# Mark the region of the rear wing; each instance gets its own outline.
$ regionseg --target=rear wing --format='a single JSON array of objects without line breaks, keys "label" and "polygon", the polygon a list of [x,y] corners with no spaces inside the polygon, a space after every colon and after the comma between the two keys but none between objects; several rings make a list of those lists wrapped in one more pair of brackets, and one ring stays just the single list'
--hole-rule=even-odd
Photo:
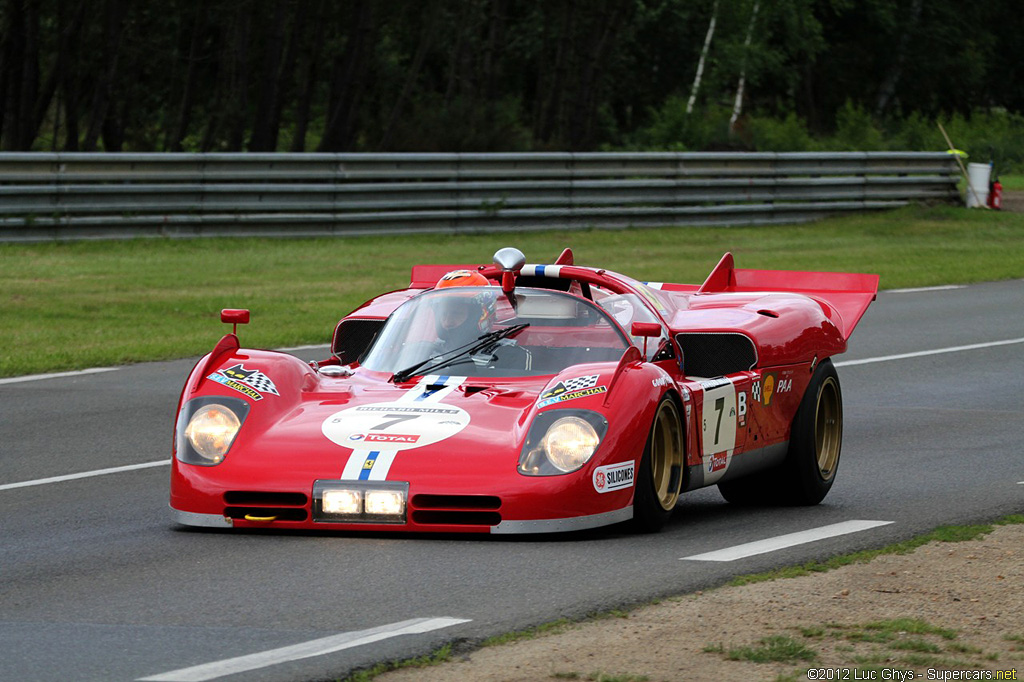
[{"label": "rear wing", "polygon": [[732,253],[726,253],[696,293],[700,294],[734,292],[789,292],[803,294],[815,299],[826,308],[826,313],[835,312],[829,315],[845,339],[848,339],[868,307],[877,295],[879,276],[872,274],[740,269],[735,268]]}]

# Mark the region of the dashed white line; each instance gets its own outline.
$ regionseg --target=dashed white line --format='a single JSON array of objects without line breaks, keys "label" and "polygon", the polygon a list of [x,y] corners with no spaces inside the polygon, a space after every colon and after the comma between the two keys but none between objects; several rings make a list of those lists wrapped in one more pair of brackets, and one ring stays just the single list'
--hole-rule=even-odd
[{"label": "dashed white line", "polygon": [[471,621],[467,619],[447,618],[419,618],[365,630],[345,633],[294,645],[164,673],[148,677],[140,678],[139,682],[202,682],[224,676],[242,673],[286,662],[324,655],[406,634],[419,634],[460,624]]},{"label": "dashed white line", "polygon": [[144,469],[160,466],[166,466],[170,464],[170,459],[152,462],[122,466],[39,479],[0,485],[0,491],[19,488],[42,485],[111,474]]},{"label": "dashed white line", "polygon": [[682,558],[681,560],[726,562],[766,553],[837,536],[858,532],[893,523],[892,521],[852,520],[830,525],[743,544],[728,548]]},{"label": "dashed white line", "polygon": [[927,292],[962,289],[967,287],[964,285],[941,285],[939,286],[925,287],[907,288],[886,290],[882,293],[912,293]]},{"label": "dashed white line", "polygon": [[1024,343],[1024,338],[1012,339],[929,350],[886,356],[836,362],[835,367],[849,366],[867,364],[934,355],[973,350]]},{"label": "dashed white line", "polygon": [[109,372],[118,370],[121,367],[102,367],[100,368],[91,368],[82,370],[22,376],[4,378],[0,379],[0,385],[50,379]]}]

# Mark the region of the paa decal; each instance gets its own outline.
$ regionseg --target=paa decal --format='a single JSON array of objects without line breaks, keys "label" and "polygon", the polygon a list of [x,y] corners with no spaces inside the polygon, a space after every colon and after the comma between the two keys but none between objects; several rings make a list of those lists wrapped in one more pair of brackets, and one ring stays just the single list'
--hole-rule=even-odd
[{"label": "paa decal", "polygon": [[778,379],[775,374],[765,374],[760,381],[755,381],[752,386],[751,391],[751,396],[753,400],[767,407],[770,405],[773,396],[789,392],[792,390],[793,382],[791,378]]},{"label": "paa decal", "polygon": [[274,383],[267,375],[257,370],[248,370],[240,363],[229,368],[216,371],[206,378],[222,384],[245,395],[255,401],[262,400],[263,394],[280,395]]}]

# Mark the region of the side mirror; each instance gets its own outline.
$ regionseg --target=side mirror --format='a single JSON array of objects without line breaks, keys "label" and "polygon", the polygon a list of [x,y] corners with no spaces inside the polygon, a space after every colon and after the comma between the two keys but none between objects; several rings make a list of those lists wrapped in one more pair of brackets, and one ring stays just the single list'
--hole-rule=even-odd
[{"label": "side mirror", "polygon": [[233,324],[233,333],[237,333],[237,324],[248,324],[250,320],[250,311],[247,309],[222,309],[220,317],[222,323],[228,323]]},{"label": "side mirror", "polygon": [[659,337],[662,332],[661,324],[648,322],[640,322],[634,321],[631,326],[631,334],[634,336],[649,338]]},{"label": "side mirror", "polygon": [[514,288],[516,274],[522,269],[525,264],[525,255],[517,249],[510,247],[505,247],[495,253],[493,259],[495,264],[501,269],[502,275],[501,280],[503,292],[507,295],[511,294]]},{"label": "side mirror", "polygon": [[662,328],[660,324],[656,323],[634,321],[631,325],[630,333],[634,336],[644,337],[644,344],[643,353],[645,360],[647,357],[647,338],[656,338],[660,336],[662,332]]}]

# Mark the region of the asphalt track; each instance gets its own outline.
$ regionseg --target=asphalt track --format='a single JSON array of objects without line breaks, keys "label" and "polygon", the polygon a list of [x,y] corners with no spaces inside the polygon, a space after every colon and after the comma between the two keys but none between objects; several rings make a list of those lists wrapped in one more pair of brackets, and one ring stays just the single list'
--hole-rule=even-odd
[{"label": "asphalt track", "polygon": [[[670,525],[657,536],[632,536],[615,528],[567,536],[513,537],[332,536],[183,530],[170,523],[167,507],[168,461],[176,399],[193,360],[131,366],[104,372],[0,382],[0,680],[166,680],[285,681],[333,679],[374,662],[423,654],[446,642],[478,638],[719,584],[733,576],[889,543],[947,524],[975,522],[1024,511],[1024,466],[1019,437],[1024,408],[1024,280],[948,289],[881,293],[854,335],[849,353],[837,359],[845,400],[845,439],[837,483],[823,505],[804,509],[741,509],[726,504],[714,488],[685,495]],[[296,354],[313,359],[323,352],[304,350]]]}]

